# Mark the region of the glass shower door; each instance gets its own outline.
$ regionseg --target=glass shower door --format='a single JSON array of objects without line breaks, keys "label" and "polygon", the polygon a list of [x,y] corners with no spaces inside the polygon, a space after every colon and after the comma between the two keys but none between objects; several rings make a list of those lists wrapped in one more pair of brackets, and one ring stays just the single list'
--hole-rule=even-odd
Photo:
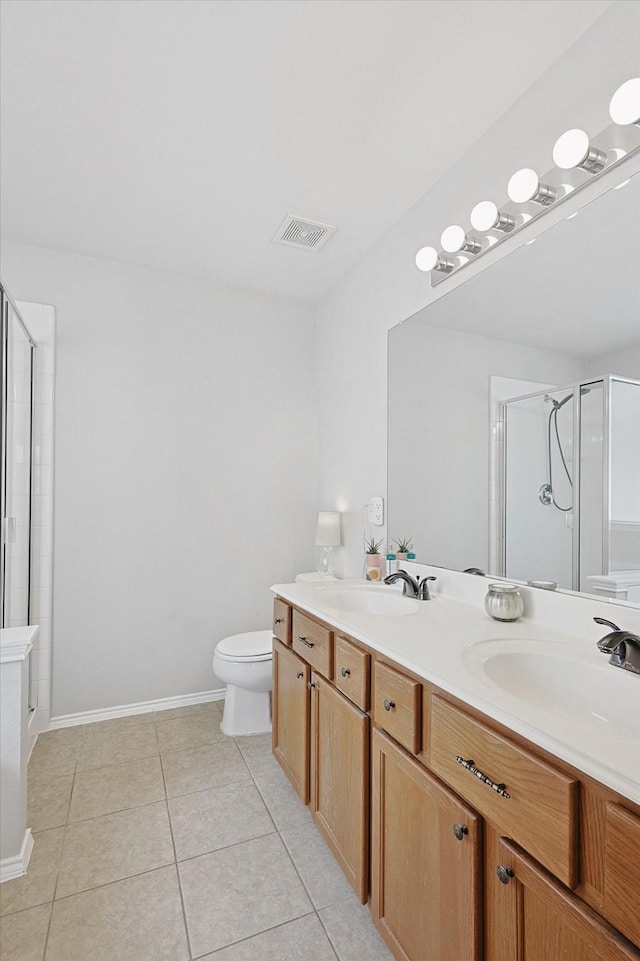
[{"label": "glass shower door", "polygon": [[505,402],[503,415],[505,453],[504,498],[504,560],[503,569],[505,576],[519,580],[533,579],[556,582],[559,587],[573,588],[574,522],[573,459],[574,455],[574,397],[572,391],[555,391]]},{"label": "glass shower door", "polygon": [[2,291],[2,379],[0,392],[2,439],[0,498],[1,518],[0,573],[0,627],[8,628],[27,625],[29,621],[31,495],[32,467],[33,349],[33,342],[12,304]]}]

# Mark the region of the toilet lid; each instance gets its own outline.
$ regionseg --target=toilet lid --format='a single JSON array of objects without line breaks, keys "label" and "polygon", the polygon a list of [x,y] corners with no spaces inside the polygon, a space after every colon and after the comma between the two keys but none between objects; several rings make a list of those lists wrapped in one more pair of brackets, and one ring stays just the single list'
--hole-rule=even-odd
[{"label": "toilet lid", "polygon": [[220,654],[237,658],[254,658],[258,656],[270,655],[272,651],[272,634],[271,630],[264,630],[238,634],[226,637],[217,644],[216,651]]}]

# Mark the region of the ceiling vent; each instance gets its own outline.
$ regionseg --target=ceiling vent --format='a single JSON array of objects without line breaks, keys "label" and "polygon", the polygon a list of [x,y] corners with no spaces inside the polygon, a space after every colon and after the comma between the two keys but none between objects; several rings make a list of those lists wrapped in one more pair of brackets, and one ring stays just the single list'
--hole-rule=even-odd
[{"label": "ceiling vent", "polygon": [[287,215],[272,239],[274,242],[294,247],[317,250],[324,245],[336,228],[332,226],[301,218],[294,215]]}]

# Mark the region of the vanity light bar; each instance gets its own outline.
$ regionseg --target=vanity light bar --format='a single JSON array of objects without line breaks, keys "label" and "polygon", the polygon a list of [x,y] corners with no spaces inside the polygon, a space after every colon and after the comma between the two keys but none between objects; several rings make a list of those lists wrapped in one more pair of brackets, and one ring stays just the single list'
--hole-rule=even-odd
[{"label": "vanity light bar", "polygon": [[[541,214],[544,209],[558,203],[587,182],[574,179],[570,184],[561,181],[577,176],[573,171],[583,171],[593,179],[625,158],[640,152],[640,134],[623,137],[624,149],[617,145],[606,151],[594,145],[585,131],[575,128],[564,132],[557,140],[553,149],[554,170],[545,175],[544,182],[532,168],[522,168],[513,174],[506,188],[510,204],[521,206],[522,210],[502,210],[492,201],[486,200],[474,205],[470,215],[471,226],[478,236],[468,234],[462,226],[454,224],[446,227],[440,238],[441,252],[429,246],[420,249],[415,257],[417,269],[431,273],[432,287],[470,262]],[[597,139],[614,136],[619,139],[619,128],[640,128],[640,77],[628,80],[619,87],[611,98],[609,113],[615,127],[602,132]]]}]

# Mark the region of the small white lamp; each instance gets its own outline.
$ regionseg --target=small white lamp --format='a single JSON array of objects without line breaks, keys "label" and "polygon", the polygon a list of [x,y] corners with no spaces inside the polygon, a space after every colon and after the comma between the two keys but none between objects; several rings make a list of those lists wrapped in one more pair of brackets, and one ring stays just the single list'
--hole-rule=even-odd
[{"label": "small white lamp", "polygon": [[333,559],[333,548],[341,544],[340,512],[332,511],[319,511],[318,516],[316,539],[316,545],[322,547],[322,553],[318,568],[319,573],[331,576],[335,574]]}]

